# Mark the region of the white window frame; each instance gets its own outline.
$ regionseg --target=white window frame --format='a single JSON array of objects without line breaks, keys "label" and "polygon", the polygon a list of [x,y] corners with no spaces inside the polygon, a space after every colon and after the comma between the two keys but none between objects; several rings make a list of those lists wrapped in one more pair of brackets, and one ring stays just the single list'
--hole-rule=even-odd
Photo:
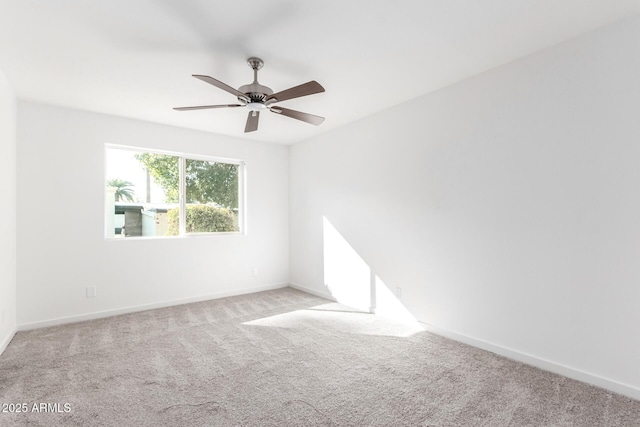
[{"label": "white window frame", "polygon": [[[130,146],[115,144],[105,144],[105,183],[107,178],[107,150],[114,149],[139,153],[149,153],[174,156],[178,157],[179,167],[179,194],[178,198],[179,210],[179,234],[176,236],[132,236],[125,238],[116,238],[105,235],[105,240],[119,240],[160,239],[187,238],[205,236],[242,235],[247,235],[246,218],[246,163],[242,160],[205,155],[200,155],[183,152],[169,151]],[[187,159],[238,165],[238,225],[239,231],[225,232],[208,232],[186,233],[186,179],[185,175]],[[105,206],[104,210],[106,213],[106,187],[105,190]],[[107,218],[105,217],[103,223],[107,224]]]}]

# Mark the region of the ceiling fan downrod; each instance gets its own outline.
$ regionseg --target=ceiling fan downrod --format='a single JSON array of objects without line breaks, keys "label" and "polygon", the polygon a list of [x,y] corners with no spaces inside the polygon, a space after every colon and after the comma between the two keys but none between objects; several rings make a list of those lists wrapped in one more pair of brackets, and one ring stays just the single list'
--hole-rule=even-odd
[{"label": "ceiling fan downrod", "polygon": [[[247,60],[247,64],[254,70],[254,79],[253,83],[242,86],[237,89],[248,96],[251,100],[246,105],[253,111],[261,110],[266,108],[265,102],[267,97],[274,93],[272,89],[258,83],[258,70],[263,67],[264,63],[260,58],[252,57]],[[250,105],[252,104],[261,104],[259,105]],[[242,103],[242,99],[238,98]]]}]

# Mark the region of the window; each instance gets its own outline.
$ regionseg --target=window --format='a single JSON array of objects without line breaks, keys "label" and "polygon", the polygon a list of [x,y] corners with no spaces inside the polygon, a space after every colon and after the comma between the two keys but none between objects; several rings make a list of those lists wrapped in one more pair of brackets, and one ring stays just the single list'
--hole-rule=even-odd
[{"label": "window", "polygon": [[242,161],[145,150],[135,148],[109,145],[106,149],[106,179],[105,230],[106,238],[177,236],[208,233],[237,233],[243,231],[243,183],[244,165]]}]

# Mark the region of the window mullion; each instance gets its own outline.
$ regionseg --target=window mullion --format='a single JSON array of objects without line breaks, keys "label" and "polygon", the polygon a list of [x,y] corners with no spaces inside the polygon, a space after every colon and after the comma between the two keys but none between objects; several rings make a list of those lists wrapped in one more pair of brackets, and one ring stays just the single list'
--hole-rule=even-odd
[{"label": "window mullion", "polygon": [[246,209],[246,201],[245,196],[246,192],[245,181],[246,178],[245,173],[245,162],[240,162],[239,166],[238,175],[238,199],[239,231],[244,234],[248,233],[247,232],[246,219],[245,213]]},{"label": "window mullion", "polygon": [[184,157],[180,156],[179,159],[179,235],[183,236],[186,235],[186,161]]}]

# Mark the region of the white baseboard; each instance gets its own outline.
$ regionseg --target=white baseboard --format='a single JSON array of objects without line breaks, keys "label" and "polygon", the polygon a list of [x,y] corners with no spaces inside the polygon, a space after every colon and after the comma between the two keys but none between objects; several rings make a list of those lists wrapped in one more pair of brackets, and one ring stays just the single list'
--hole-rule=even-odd
[{"label": "white baseboard", "polygon": [[635,399],[640,401],[640,389],[636,387],[589,373],[515,350],[471,337],[431,325],[424,322],[419,322],[426,330],[435,334],[466,344],[489,351],[508,358],[514,360],[551,372],[579,381],[609,390]]},{"label": "white baseboard", "polygon": [[290,284],[273,284],[221,292],[213,294],[159,302],[157,303],[147,304],[97,312],[88,313],[80,315],[58,318],[28,323],[19,324],[16,330],[23,331],[58,325],[97,319],[136,312],[196,302],[235,296],[264,291],[285,288]]},{"label": "white baseboard", "polygon": [[[517,361],[582,382],[606,389],[613,392],[630,397],[640,401],[640,388],[635,387],[624,383],[606,378],[564,365],[502,346],[485,341],[419,321],[425,330],[450,339],[495,353],[513,360]],[[295,289],[323,298],[336,301],[335,297],[327,292],[320,291],[292,282],[289,286]]]},{"label": "white baseboard", "polygon": [[17,331],[17,327],[16,329],[15,327],[11,329],[9,333],[0,344],[0,356],[4,352],[10,343]]},{"label": "white baseboard", "polygon": [[329,292],[318,291],[299,284],[294,283],[290,283],[289,286],[290,287],[322,298],[330,300],[335,302],[336,298],[332,296]]},{"label": "white baseboard", "polygon": [[[502,356],[570,378],[606,389],[635,399],[640,400],[640,389],[636,387],[589,373],[515,350],[471,337],[423,322],[419,322],[426,330],[441,336],[498,354]],[[0,355],[6,349],[17,331],[21,331],[102,318],[159,308],[247,294],[252,293],[289,287],[332,301],[337,301],[330,293],[316,290],[295,283],[267,285],[222,292],[207,295],[167,301],[79,315],[22,324],[18,325],[0,344]]]}]

